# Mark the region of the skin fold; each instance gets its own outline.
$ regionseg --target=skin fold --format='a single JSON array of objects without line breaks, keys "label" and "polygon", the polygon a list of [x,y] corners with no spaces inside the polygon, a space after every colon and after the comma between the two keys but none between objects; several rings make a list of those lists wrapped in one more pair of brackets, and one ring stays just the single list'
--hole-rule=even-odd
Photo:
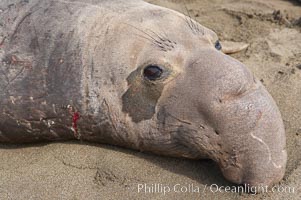
[{"label": "skin fold", "polygon": [[137,0],[124,1],[92,0],[85,1],[69,0],[58,0],[42,1],[35,0],[31,1],[1,1],[0,32],[0,143],[28,143],[44,141],[57,141],[75,139],[116,145],[163,155],[196,159],[212,159],[217,163],[226,179],[237,184],[249,184],[250,186],[271,185],[280,181],[284,175],[287,157],[285,146],[286,142],[284,128],[280,113],[273,99],[264,87],[242,63],[224,54],[219,47],[218,38],[215,33],[186,16],[174,11]]}]

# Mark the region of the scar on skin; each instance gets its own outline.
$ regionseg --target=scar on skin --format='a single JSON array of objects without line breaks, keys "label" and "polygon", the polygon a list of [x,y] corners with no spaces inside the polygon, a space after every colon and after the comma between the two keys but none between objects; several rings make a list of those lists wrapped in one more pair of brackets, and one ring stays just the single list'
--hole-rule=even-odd
[{"label": "scar on skin", "polygon": [[270,148],[263,140],[256,136],[252,133],[251,132],[252,139],[253,137],[256,141],[257,140],[267,148],[269,155],[269,163],[272,159],[271,152]]},{"label": "scar on skin", "polygon": [[[271,162],[272,158],[271,157],[271,152],[269,146],[260,138],[256,136],[252,133],[251,134],[252,138],[253,138],[258,141],[266,147],[268,151],[268,156],[269,154],[268,158],[269,156],[268,163]],[[276,163],[272,161],[273,166],[276,168],[281,168],[281,165],[277,165]]]},{"label": "scar on skin", "polygon": [[280,167],[281,169],[281,165],[278,165],[274,162],[272,162],[274,167],[279,169]]},{"label": "scar on skin", "polygon": [[261,143],[267,148],[269,156],[269,161],[268,159],[269,163],[271,160],[271,154],[269,146],[260,138],[256,136],[252,133],[251,134],[252,138],[253,138]]}]

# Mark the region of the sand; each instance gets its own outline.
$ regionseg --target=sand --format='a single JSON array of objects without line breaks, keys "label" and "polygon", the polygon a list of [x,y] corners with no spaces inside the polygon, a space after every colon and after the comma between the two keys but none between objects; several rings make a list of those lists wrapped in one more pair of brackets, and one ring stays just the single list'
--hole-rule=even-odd
[{"label": "sand", "polygon": [[205,160],[199,161],[163,157],[106,145],[92,144],[71,142],[21,146],[0,146],[0,199],[116,199],[258,199],[301,199],[301,77],[301,8],[297,1],[262,0],[201,0],[148,0],[149,2],[187,13],[185,6],[192,17],[201,23],[217,32],[221,40],[250,43],[250,45],[246,51],[231,55],[247,65],[263,83],[276,101],[282,114],[286,129],[287,140],[288,160],[287,168],[284,180],[271,191],[255,195],[246,193],[221,190],[226,186],[233,186],[223,178],[218,168],[213,162]]}]

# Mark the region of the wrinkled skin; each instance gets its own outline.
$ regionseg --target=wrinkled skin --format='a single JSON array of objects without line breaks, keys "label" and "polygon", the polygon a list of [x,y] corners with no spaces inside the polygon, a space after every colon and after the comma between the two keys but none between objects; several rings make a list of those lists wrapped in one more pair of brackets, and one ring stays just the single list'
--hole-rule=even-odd
[{"label": "wrinkled skin", "polygon": [[[242,63],[224,54],[215,48],[218,37],[214,32],[200,25],[181,14],[174,11],[149,4],[138,0],[124,1],[62,1],[33,1],[29,3],[20,2],[8,8],[6,1],[0,2],[2,24],[0,37],[5,38],[1,44],[0,119],[0,142],[17,143],[64,140],[77,138],[88,141],[113,144],[164,155],[197,159],[208,158],[217,162],[226,179],[235,183],[253,186],[268,185],[279,182],[284,175],[286,163],[285,136],[282,119],[275,102],[263,86]],[[145,76],[144,71],[150,65],[159,67],[163,72],[157,80],[151,80]],[[8,23],[12,16],[16,17],[14,23]],[[75,112],[81,116],[78,120],[74,120]]]}]

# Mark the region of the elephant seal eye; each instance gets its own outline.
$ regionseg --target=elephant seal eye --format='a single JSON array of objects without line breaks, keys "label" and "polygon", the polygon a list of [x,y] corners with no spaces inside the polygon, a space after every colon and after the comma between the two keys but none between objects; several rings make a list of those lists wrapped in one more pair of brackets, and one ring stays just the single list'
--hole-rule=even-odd
[{"label": "elephant seal eye", "polygon": [[219,39],[217,42],[216,40],[215,47],[217,50],[221,50],[222,48],[221,43],[220,45]]},{"label": "elephant seal eye", "polygon": [[144,77],[152,81],[156,80],[161,78],[163,71],[159,66],[154,65],[150,65],[146,67],[143,72]]}]

